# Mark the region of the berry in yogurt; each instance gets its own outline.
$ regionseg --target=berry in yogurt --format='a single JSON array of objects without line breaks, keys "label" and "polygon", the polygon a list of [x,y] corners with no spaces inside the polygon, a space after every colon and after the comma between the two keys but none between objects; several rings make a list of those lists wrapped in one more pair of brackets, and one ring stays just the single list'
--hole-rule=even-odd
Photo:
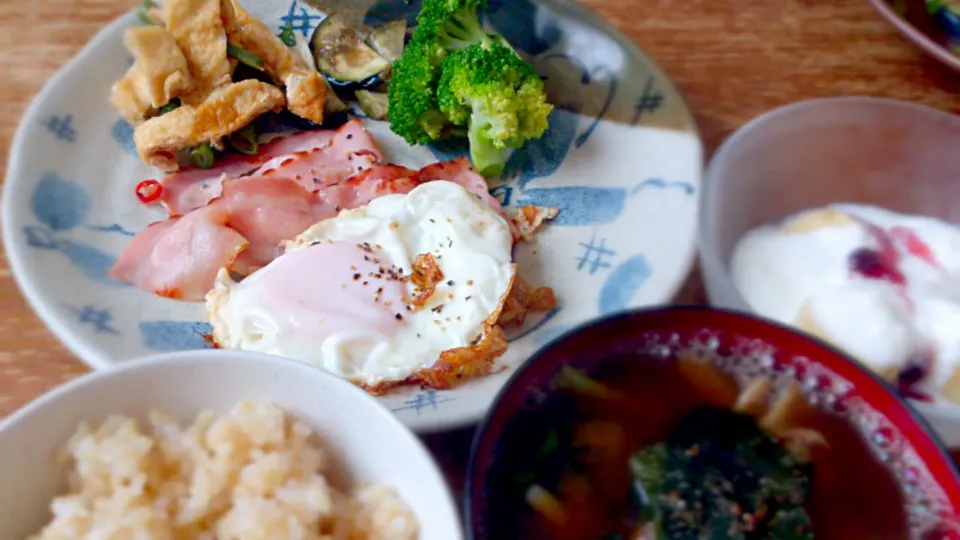
[{"label": "berry in yogurt", "polygon": [[778,224],[761,226],[748,232],[735,247],[731,261],[731,277],[749,306],[759,314],[796,327],[838,346],[899,388],[905,396],[930,400],[942,399],[960,403],[960,227],[928,217],[906,215],[871,206],[840,204],[794,214]]}]

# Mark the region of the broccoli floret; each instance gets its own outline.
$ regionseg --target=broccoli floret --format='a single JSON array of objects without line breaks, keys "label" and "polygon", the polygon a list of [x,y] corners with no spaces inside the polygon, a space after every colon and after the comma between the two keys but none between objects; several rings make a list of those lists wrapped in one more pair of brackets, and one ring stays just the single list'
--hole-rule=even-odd
[{"label": "broccoli floret", "polygon": [[501,36],[488,34],[482,28],[477,10],[487,8],[487,0],[424,0],[412,40],[394,66],[389,91],[389,119],[392,130],[412,144],[427,144],[452,136],[468,136],[474,166],[487,176],[497,174],[503,169],[505,148],[521,146],[527,139],[541,137],[547,126],[547,117],[553,108],[547,103],[542,81],[533,68],[524,62]]},{"label": "broccoli floret", "polygon": [[483,10],[487,9],[487,0],[424,0],[422,8],[417,18],[417,25],[415,29],[413,39],[417,41],[436,41],[440,46],[449,51],[464,49],[475,43],[491,39],[484,30],[477,15],[477,9]]},{"label": "broccoli floret", "polygon": [[400,59],[393,64],[392,77],[388,92],[389,121],[392,131],[406,139],[412,145],[428,143],[443,137],[445,128],[449,123],[439,109],[437,101],[437,87],[440,77],[440,66],[447,53],[435,43],[430,41],[417,41],[409,44]]},{"label": "broccoli floret", "polygon": [[553,108],[547,102],[543,83],[538,73],[514,53],[512,49],[496,42],[483,42],[450,54],[442,63],[438,94],[439,110],[456,126],[467,126],[472,160],[476,168],[486,176],[499,174],[505,162],[504,149],[521,147],[527,139],[541,137],[547,127],[547,118]]}]

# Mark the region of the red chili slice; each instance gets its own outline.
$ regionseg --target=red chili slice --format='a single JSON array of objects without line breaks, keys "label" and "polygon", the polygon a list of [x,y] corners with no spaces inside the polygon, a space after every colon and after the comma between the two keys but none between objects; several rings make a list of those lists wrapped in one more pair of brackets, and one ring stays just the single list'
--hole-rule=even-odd
[{"label": "red chili slice", "polygon": [[136,187],[135,192],[139,200],[144,204],[148,204],[159,199],[162,194],[163,189],[161,184],[157,180],[149,179],[140,182]]},{"label": "red chili slice", "polygon": [[352,153],[357,156],[370,156],[376,158],[376,153],[373,151],[369,149],[360,149]]}]

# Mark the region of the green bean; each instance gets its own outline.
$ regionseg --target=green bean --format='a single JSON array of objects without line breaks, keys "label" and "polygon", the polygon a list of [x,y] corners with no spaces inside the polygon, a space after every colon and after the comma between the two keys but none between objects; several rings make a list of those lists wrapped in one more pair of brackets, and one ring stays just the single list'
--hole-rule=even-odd
[{"label": "green bean", "polygon": [[166,114],[180,107],[182,102],[177,98],[173,98],[170,102],[162,106],[159,110],[159,114],[162,115]]},{"label": "green bean", "polygon": [[212,167],[215,158],[213,150],[209,144],[203,144],[191,148],[190,153],[190,160],[193,165],[198,168],[207,169]]},{"label": "green bean", "polygon": [[151,0],[144,0],[141,7],[138,11],[138,15],[141,21],[146,24],[151,25],[155,25],[156,23],[149,15],[148,11],[156,6]]},{"label": "green bean", "polygon": [[239,152],[249,155],[256,155],[259,149],[258,136],[255,126],[249,125],[243,129],[230,135],[229,140],[231,146]]},{"label": "green bean", "polygon": [[242,63],[250,67],[260,71],[264,71],[264,64],[263,60],[246,50],[238,46],[228,43],[227,46],[227,54]]},{"label": "green bean", "polygon": [[575,393],[601,398],[615,398],[619,397],[618,392],[591,378],[581,371],[565,365],[560,371],[555,382],[559,387],[569,390]]}]

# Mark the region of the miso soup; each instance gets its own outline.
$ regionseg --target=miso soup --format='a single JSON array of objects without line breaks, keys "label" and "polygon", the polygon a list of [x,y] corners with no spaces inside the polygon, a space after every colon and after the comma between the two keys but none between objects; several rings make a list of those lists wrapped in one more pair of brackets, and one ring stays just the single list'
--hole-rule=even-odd
[{"label": "miso soup", "polygon": [[[568,366],[560,370],[542,405],[521,413],[505,431],[489,477],[486,539],[622,540],[781,539],[920,539],[935,517],[929,500],[920,504],[911,498],[911,489],[886,466],[895,444],[882,416],[858,402],[839,402],[747,362],[722,367],[693,357],[675,358],[629,356],[605,362],[602,369],[589,373]],[[916,471],[913,481],[922,482],[925,471]]]}]

